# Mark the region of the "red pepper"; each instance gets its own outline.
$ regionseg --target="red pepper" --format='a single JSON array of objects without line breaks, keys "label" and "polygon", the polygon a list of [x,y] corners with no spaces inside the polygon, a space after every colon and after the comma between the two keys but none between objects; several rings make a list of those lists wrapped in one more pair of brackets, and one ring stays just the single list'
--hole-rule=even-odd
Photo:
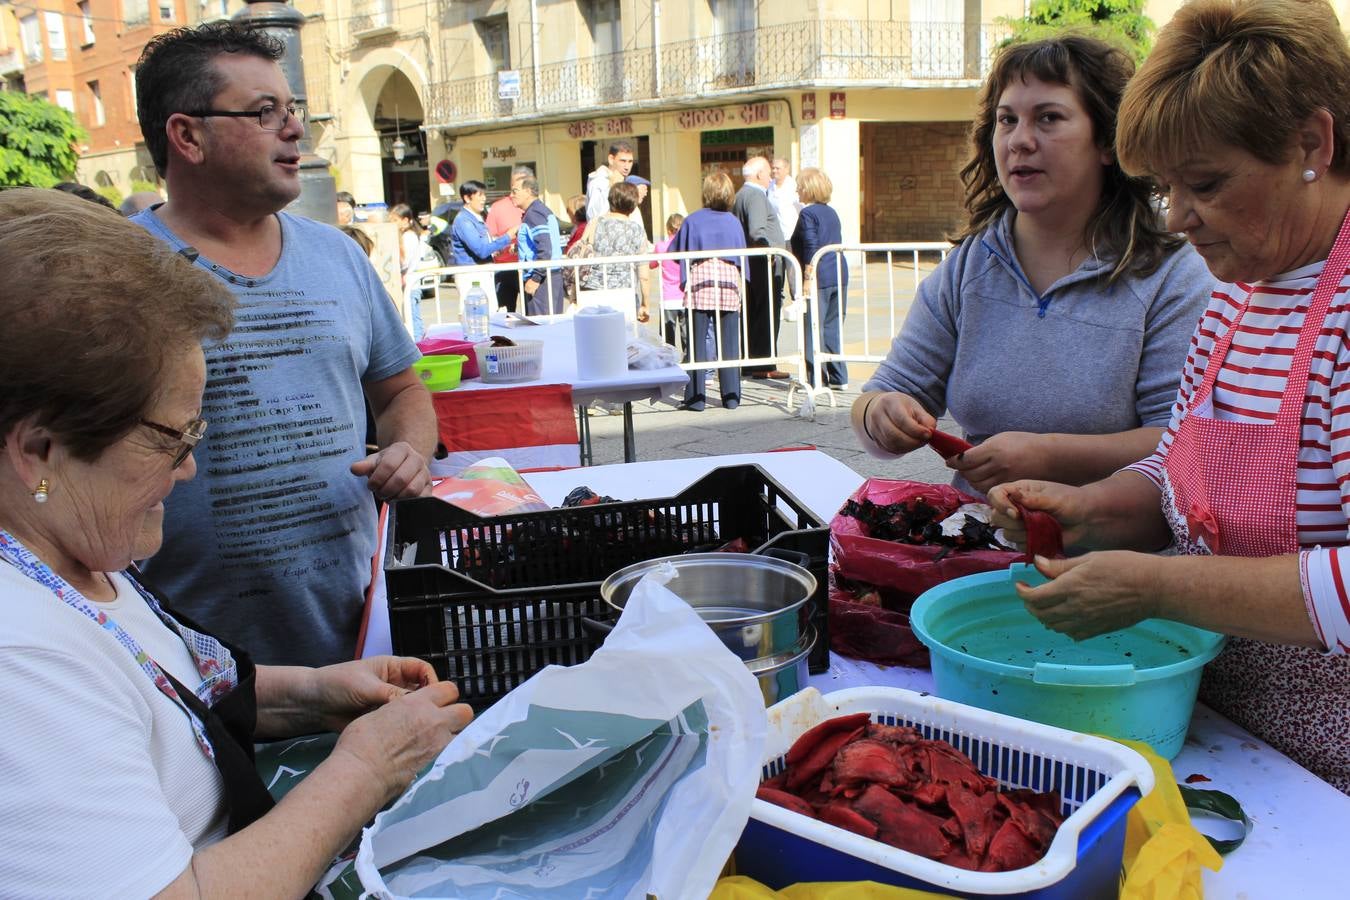
[{"label": "red pepper", "polygon": [[938,430],[934,428],[929,440],[929,446],[941,455],[944,460],[958,455],[968,450],[972,449],[973,445],[963,439]]},{"label": "red pepper", "polygon": [[1037,555],[1048,558],[1062,558],[1064,554],[1062,529],[1058,521],[1051,514],[1037,510],[1030,510],[1015,500],[1013,502],[1023,520],[1027,535],[1026,548],[1026,558],[1029,563]]},{"label": "red pepper", "polygon": [[799,737],[786,754],[785,761],[788,767],[792,767],[808,756],[815,747],[828,736],[836,732],[850,732],[869,723],[871,718],[869,713],[857,713],[826,720],[813,727]]},{"label": "red pepper", "polygon": [[850,731],[837,731],[824,736],[812,749],[810,753],[796,764],[789,766],[786,786],[790,790],[798,789],[829,768],[842,748],[860,736],[864,730],[864,726],[860,725]]}]

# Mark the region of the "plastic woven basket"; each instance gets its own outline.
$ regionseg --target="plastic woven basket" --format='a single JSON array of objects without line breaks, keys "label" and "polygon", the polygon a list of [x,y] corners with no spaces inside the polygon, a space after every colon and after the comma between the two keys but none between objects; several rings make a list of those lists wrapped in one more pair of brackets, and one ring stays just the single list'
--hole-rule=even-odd
[{"label": "plastic woven basket", "polygon": [[490,383],[511,383],[534,380],[541,377],[544,342],[537,340],[519,340],[512,346],[497,346],[488,341],[473,345],[481,380]]},{"label": "plastic woven basket", "polygon": [[[600,583],[613,572],[633,563],[680,553],[713,550],[738,537],[755,553],[787,552],[805,554],[817,581],[815,627],[824,628],[828,528],[758,465],[717,468],[672,497],[482,517],[432,498],[398,501],[390,510],[384,563],[393,651],[431,661],[440,676],[456,682],[464,699],[483,709],[546,665],[584,663],[604,639],[584,627],[581,619],[611,620],[612,612],[600,597]],[[828,641],[822,637],[816,667],[828,661]],[[577,485],[585,484],[585,470],[576,470]]]},{"label": "plastic woven basket", "polygon": [[757,799],[736,853],[736,871],[777,889],[796,882],[868,880],[971,897],[994,895],[1074,900],[1117,897],[1127,811],[1154,786],[1153,772],[1142,756],[1122,745],[897,688],[857,688],[824,695],[811,687],[770,708],[763,778],[780,773],[789,746],[810,727],[826,719],[858,712],[871,713],[873,721],[916,728],[927,738],[945,741],[969,756],[982,773],[998,780],[1001,787],[1060,791],[1065,818],[1044,858],[1031,866],[1010,872],[974,872],[949,866],[821,822]]}]

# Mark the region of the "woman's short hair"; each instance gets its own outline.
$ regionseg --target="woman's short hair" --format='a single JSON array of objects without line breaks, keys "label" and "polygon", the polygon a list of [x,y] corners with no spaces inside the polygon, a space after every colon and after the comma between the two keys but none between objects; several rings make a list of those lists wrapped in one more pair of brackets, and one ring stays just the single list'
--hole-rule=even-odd
[{"label": "woman's short hair", "polygon": [[483,182],[475,180],[467,180],[461,184],[459,191],[460,199],[466,201],[476,194],[486,192],[486,186]]},{"label": "woman's short hair", "polygon": [[586,210],[587,202],[587,198],[585,194],[577,194],[566,199],[564,206],[569,218],[574,224],[579,224],[587,221],[587,214]]},{"label": "woman's short hair", "polygon": [[354,225],[346,225],[338,226],[341,231],[353,239],[361,248],[363,252],[366,256],[370,256],[374,249],[374,242],[367,234]]},{"label": "woman's short hair", "polygon": [[708,175],[704,178],[702,186],[702,201],[705,208],[726,212],[731,210],[735,197],[735,187],[730,177],[724,172],[719,171]]},{"label": "woman's short hair", "polygon": [[631,214],[637,207],[639,200],[639,193],[636,185],[625,182],[620,182],[611,186],[608,197],[610,211],[626,215]]},{"label": "woman's short hair", "polygon": [[[965,189],[966,224],[951,240],[958,242],[985,230],[1013,206],[998,178],[993,143],[997,109],[1003,93],[1012,81],[1032,79],[1073,88],[1092,122],[1094,138],[1099,147],[1111,148],[1115,142],[1117,114],[1121,96],[1135,68],[1132,58],[1123,49],[1086,34],[1071,32],[1048,38],[1013,44],[1000,51],[980,92],[970,136],[970,157],[959,174]],[[1129,177],[1114,158],[1104,169],[1100,205],[1089,221],[1085,238],[1090,250],[1099,257],[1116,259],[1108,280],[1114,280],[1127,272],[1143,275],[1155,270],[1166,255],[1180,245],[1182,239],[1165,231],[1152,204],[1155,188],[1150,180]]]},{"label": "woman's short hair", "polygon": [[152,407],[163,387],[161,375],[172,356],[206,340],[222,340],[233,326],[235,299],[222,282],[119,214],[60,191],[22,188],[0,191],[0,270],[5,273],[6,288],[0,292],[0,319],[7,323],[0,336],[0,441],[20,421],[30,418],[49,431],[77,458],[90,462],[129,432]]},{"label": "woman's short hair", "polygon": [[810,167],[800,170],[796,180],[799,198],[804,203],[828,203],[832,196],[832,183],[829,177],[819,168]]},{"label": "woman's short hair", "polygon": [[1334,120],[1332,171],[1350,172],[1350,50],[1332,6],[1321,0],[1196,0],[1183,6],[1159,33],[1156,45],[1127,90],[1121,106],[1117,148],[1123,166],[1135,173],[1154,173],[1204,147],[1234,146],[1272,165],[1288,161],[1296,129],[1320,107],[1329,111]]},{"label": "woman's short hair", "polygon": [[679,230],[685,220],[685,216],[679,213],[672,213],[666,220],[665,225],[667,233],[673,234]]}]

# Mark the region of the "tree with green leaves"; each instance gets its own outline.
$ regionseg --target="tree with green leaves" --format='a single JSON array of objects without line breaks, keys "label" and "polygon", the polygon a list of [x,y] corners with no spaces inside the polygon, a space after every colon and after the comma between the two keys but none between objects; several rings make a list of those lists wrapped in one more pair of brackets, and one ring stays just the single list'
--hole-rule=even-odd
[{"label": "tree with green leaves", "polygon": [[0,92],[0,186],[28,185],[46,188],[60,182],[73,179],[79,154],[78,146],[87,136],[70,112],[42,98],[13,91]]},{"label": "tree with green leaves", "polygon": [[1156,26],[1143,12],[1144,0],[1032,0],[1027,17],[999,19],[1000,23],[1012,27],[1013,35],[1008,42],[1034,40],[1054,35],[1066,29],[1074,29],[1093,34],[1129,50],[1137,62],[1142,61],[1151,47],[1152,34]]}]

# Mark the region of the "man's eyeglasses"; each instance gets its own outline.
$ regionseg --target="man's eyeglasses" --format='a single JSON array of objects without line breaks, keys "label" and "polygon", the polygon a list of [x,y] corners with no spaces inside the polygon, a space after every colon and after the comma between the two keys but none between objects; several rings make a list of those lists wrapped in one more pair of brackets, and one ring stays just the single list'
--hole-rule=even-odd
[{"label": "man's eyeglasses", "polygon": [[254,111],[202,110],[183,114],[195,117],[211,117],[256,118],[262,131],[277,132],[283,129],[292,116],[304,127],[307,116],[306,107],[282,106],[274,104],[267,104]]},{"label": "man's eyeglasses", "polygon": [[142,418],[138,423],[177,440],[181,443],[175,452],[171,468],[178,469],[206,432],[207,422],[203,419],[198,418],[190,422],[181,430],[167,426]]}]

